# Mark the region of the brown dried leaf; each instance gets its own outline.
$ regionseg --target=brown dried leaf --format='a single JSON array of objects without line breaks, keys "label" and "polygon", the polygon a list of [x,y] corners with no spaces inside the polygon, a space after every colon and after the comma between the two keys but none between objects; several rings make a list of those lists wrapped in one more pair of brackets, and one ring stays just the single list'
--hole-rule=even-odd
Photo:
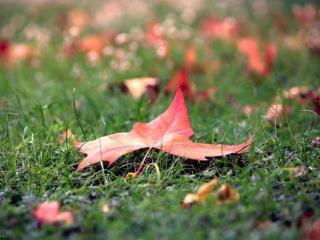
[{"label": "brown dried leaf", "polygon": [[223,184],[219,189],[217,194],[217,198],[219,203],[231,203],[238,202],[240,198],[240,193],[235,190],[228,184]]},{"label": "brown dried leaf", "polygon": [[212,192],[215,187],[217,186],[218,182],[218,178],[214,178],[214,179],[207,183],[206,183],[201,186],[200,187],[195,194],[191,193],[187,194],[184,199],[182,205],[182,207],[186,208],[190,207],[193,203],[199,203],[203,204],[207,198]]}]

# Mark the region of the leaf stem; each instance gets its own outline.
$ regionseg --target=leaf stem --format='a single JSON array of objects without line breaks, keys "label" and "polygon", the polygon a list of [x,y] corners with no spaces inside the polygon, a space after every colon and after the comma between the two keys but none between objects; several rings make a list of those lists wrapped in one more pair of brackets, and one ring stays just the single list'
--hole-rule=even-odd
[{"label": "leaf stem", "polygon": [[146,153],[138,169],[135,173],[136,176],[140,174],[140,173],[143,169],[145,161],[146,161],[147,157],[149,154],[152,148],[150,147]]}]

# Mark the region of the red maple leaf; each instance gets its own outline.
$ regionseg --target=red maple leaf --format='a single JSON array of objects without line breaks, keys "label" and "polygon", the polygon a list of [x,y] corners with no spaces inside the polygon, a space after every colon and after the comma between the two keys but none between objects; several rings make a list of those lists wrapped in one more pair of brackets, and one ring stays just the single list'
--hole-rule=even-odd
[{"label": "red maple leaf", "polygon": [[[135,124],[130,132],[118,133],[99,138],[95,140],[74,145],[81,150],[79,151],[88,155],[79,163],[77,170],[81,170],[88,166],[105,160],[110,166],[122,156],[136,150],[146,148],[150,149],[155,148],[174,155],[190,159],[204,161],[209,157],[223,156],[229,154],[238,154],[247,151],[253,141],[251,136],[246,142],[236,145],[206,144],[193,142],[189,139],[193,134],[190,124],[187,110],[182,91],[179,87],[169,108],[155,119],[148,123],[143,123],[139,122]],[[141,169],[141,165],[137,172],[138,174]]]}]

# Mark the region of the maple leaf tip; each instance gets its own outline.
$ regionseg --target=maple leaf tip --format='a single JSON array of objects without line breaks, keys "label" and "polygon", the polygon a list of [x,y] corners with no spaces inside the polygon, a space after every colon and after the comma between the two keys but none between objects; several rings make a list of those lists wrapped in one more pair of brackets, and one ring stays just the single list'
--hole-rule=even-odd
[{"label": "maple leaf tip", "polygon": [[181,87],[178,85],[177,84],[176,97],[179,93],[180,96],[181,94],[183,98],[184,97]]},{"label": "maple leaf tip", "polygon": [[254,140],[254,137],[256,136],[253,135],[249,137],[245,143],[245,145],[243,149],[238,152],[246,152],[251,146]]},{"label": "maple leaf tip", "polygon": [[84,168],[79,165],[81,164],[79,164],[76,170],[77,171],[79,172]]}]

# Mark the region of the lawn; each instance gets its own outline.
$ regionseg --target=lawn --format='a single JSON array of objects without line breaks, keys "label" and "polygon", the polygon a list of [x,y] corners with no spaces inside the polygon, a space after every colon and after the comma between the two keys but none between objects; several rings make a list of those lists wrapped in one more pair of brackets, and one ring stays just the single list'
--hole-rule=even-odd
[{"label": "lawn", "polygon": [[[320,106],[320,43],[309,44],[315,31],[319,35],[320,18],[319,7],[315,5],[316,16],[304,9],[300,15],[293,10],[318,1],[195,1],[95,1],[42,1],[1,2],[0,22],[0,239],[248,239],[319,239],[320,235],[320,139]],[[188,69],[190,89],[185,94],[190,121],[194,132],[192,141],[215,144],[236,144],[244,142],[249,136],[254,136],[254,142],[248,152],[213,158],[201,162],[179,157],[157,150],[150,150],[142,173],[134,178],[127,178],[126,173],[136,171],[148,150],[140,150],[124,155],[110,167],[102,162],[77,171],[77,166],[84,157],[62,133],[70,129],[78,141],[88,141],[110,134],[129,131],[136,122],[149,122],[167,109],[174,96],[174,91],[168,91],[168,84],[180,69]],[[218,176],[220,183],[227,183],[240,194],[240,200],[230,203],[217,203],[210,197],[203,204],[196,203],[187,208],[180,206],[186,194],[194,192],[203,184],[209,181]],[[269,70],[263,73],[250,69],[246,55],[241,53],[237,44],[244,37],[256,38],[261,52],[265,43],[273,43],[277,49],[275,58]],[[59,201],[63,211],[71,211],[74,217],[73,224],[38,224],[32,213],[36,206],[47,201]],[[125,80],[143,77],[158,78],[156,88],[147,88],[145,94],[135,99],[124,86]],[[231,32],[222,26],[213,34],[203,34],[203,21],[210,16],[216,16],[218,24],[229,17],[237,23]],[[285,108],[277,117],[267,117],[268,110],[275,101]],[[284,92],[297,87],[299,94],[288,98]],[[201,95],[209,89],[213,89],[213,96]],[[20,43],[20,49],[9,52]],[[161,29],[159,35],[155,26]]]}]

